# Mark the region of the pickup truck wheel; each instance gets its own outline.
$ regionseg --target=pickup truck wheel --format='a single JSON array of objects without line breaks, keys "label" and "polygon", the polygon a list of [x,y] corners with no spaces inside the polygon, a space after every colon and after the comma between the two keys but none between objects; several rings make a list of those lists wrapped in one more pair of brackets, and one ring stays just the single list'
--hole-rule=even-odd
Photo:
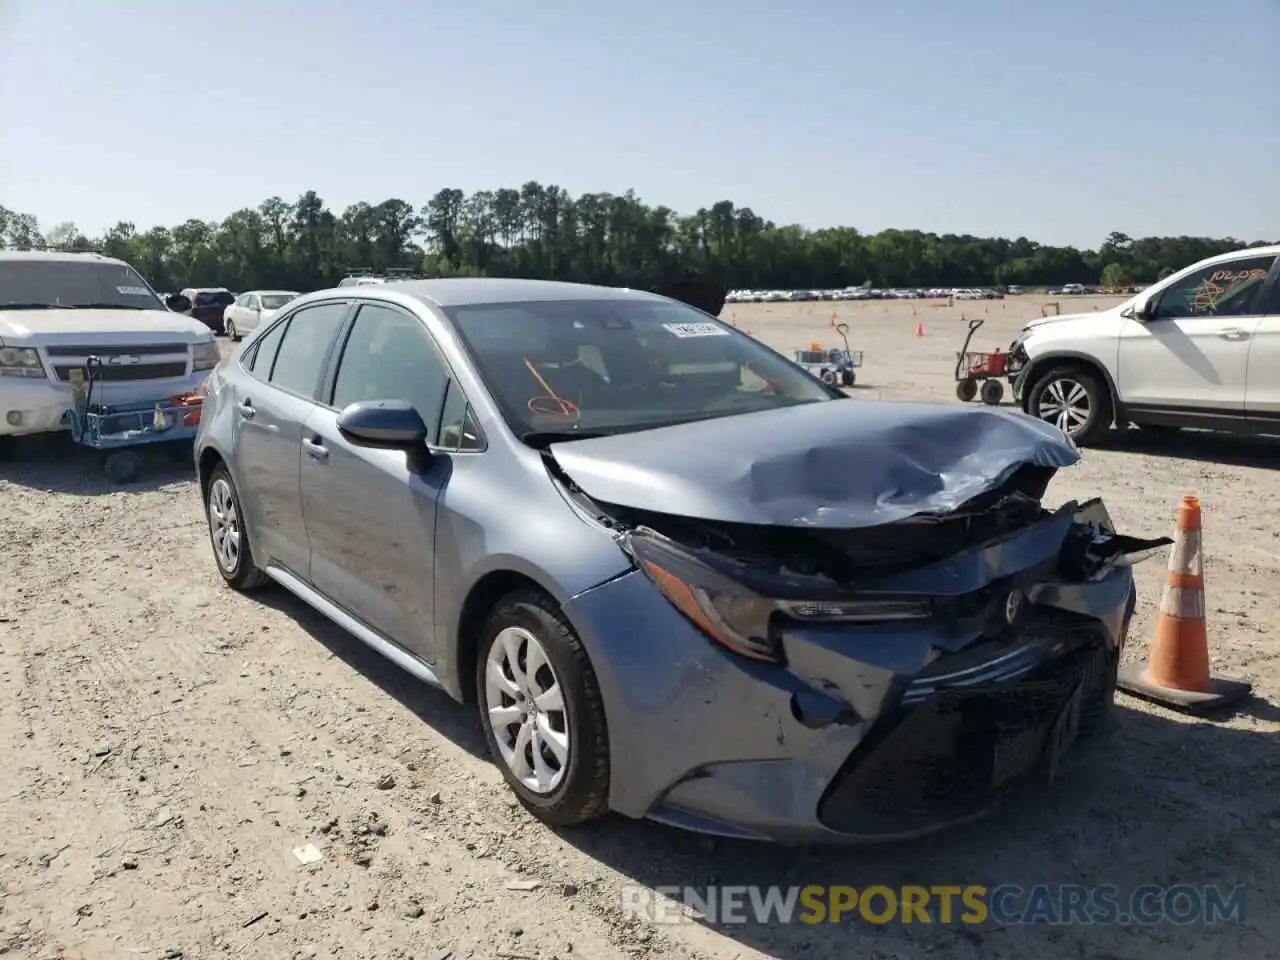
[{"label": "pickup truck wheel", "polygon": [[1049,370],[1032,387],[1027,399],[1027,409],[1032,415],[1057,426],[1078,444],[1084,445],[1096,442],[1110,429],[1113,416],[1111,399],[1108,389],[1097,374],[1078,366],[1065,366]]}]

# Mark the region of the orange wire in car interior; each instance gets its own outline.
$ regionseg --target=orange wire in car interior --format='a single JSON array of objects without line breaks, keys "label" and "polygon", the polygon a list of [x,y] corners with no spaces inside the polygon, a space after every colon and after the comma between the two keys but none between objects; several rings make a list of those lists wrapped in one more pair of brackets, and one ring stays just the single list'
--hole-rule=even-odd
[{"label": "orange wire in car interior", "polygon": [[712,639],[739,655],[765,662],[771,662],[770,658],[735,644],[730,643],[703,610],[687,584],[676,576],[647,560],[641,560],[659,588],[675,606]]},{"label": "orange wire in car interior", "polygon": [[580,411],[577,405],[561,397],[556,393],[542,376],[529,358],[524,356],[523,361],[529,371],[545,391],[545,395],[532,397],[528,401],[528,409],[535,415],[564,417],[571,422],[579,420]]}]

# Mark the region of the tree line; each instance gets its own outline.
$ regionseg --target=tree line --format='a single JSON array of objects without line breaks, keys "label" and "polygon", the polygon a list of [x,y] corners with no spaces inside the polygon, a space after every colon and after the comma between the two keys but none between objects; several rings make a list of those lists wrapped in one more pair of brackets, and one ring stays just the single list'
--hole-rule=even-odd
[{"label": "tree line", "polygon": [[280,288],[306,291],[331,286],[353,269],[409,268],[434,276],[513,276],[644,287],[692,274],[716,280],[733,289],[827,289],[863,285],[906,288],[1058,285],[1071,282],[1115,286],[1150,282],[1203,258],[1249,245],[1233,238],[1169,237],[1133,238],[1114,231],[1094,250],[1044,245],[1024,237],[1010,239],[892,229],[867,235],[851,227],[806,228],[775,223],[726,199],[688,215],[643,202],[632,192],[571,195],[563,188],[530,181],[521,187],[465,193],[456,188],[442,189],[420,209],[403,199],[356,203],[335,214],[313,190],[291,203],[273,196],[256,207],[237,210],[218,223],[191,218],[180,225],[139,230],[132,222],[119,222],[100,236],[90,236],[68,221],[43,230],[36,216],[0,207],[0,249],[94,251],[129,261],[158,289],[171,291],[190,286],[225,286],[233,290]]}]

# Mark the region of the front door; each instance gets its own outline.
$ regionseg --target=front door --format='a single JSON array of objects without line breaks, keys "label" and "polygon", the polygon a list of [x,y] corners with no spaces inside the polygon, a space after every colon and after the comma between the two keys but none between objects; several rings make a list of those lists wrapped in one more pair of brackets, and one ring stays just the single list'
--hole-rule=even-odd
[{"label": "front door", "polygon": [[412,403],[428,426],[428,440],[435,442],[448,374],[447,366],[421,320],[405,310],[385,304],[365,303],[359,308],[339,360],[328,402],[318,406],[304,425],[301,482],[303,510],[311,548],[309,578],[313,585],[356,617],[427,662],[435,663],[434,600],[436,510],[439,497],[451,473],[448,455],[435,457],[424,472],[411,472],[405,453],[360,447],[344,440],[335,425],[339,412],[353,401],[395,399]]},{"label": "front door", "polygon": [[1280,261],[1274,267],[1268,291],[1264,291],[1265,303],[1260,309],[1262,314],[1252,339],[1248,361],[1246,397],[1246,415],[1253,430],[1261,434],[1280,435]]},{"label": "front door", "polygon": [[1141,421],[1143,414],[1173,413],[1212,427],[1215,421],[1243,424],[1248,362],[1252,340],[1259,326],[1258,298],[1275,258],[1246,256],[1196,271],[1160,292],[1153,301],[1153,316],[1144,323],[1136,319],[1126,320],[1120,331],[1118,372],[1121,397],[1133,417]]}]

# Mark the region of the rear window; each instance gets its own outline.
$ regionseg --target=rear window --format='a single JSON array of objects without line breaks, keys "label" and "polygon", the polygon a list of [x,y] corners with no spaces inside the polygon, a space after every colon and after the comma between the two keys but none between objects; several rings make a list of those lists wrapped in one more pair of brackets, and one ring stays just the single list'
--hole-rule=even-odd
[{"label": "rear window", "polygon": [[260,296],[262,307],[266,309],[274,310],[282,307],[292,300],[296,298],[297,294],[287,293],[281,294],[264,294]]},{"label": "rear window", "polygon": [[235,297],[229,292],[223,291],[217,292],[198,292],[193,305],[200,306],[213,306],[217,305],[226,306],[231,304],[235,301]]}]

